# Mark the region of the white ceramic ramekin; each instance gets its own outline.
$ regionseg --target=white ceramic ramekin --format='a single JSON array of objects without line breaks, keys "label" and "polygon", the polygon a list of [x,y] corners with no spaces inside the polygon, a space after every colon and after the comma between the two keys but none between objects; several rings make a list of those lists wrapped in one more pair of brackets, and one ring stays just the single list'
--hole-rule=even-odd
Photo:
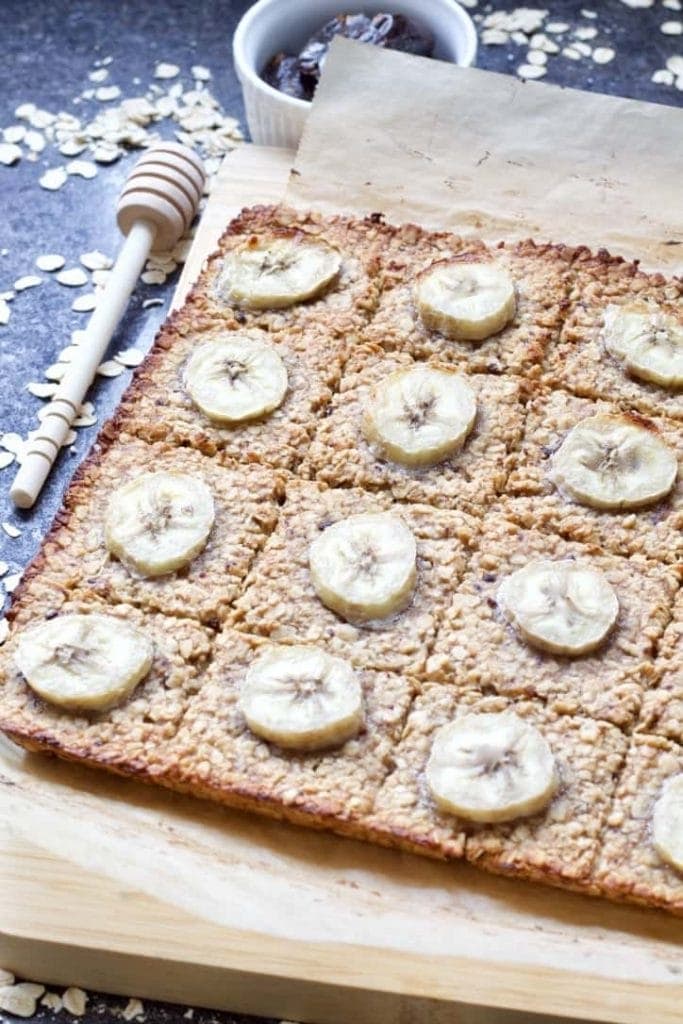
[{"label": "white ceramic ramekin", "polygon": [[306,101],[290,97],[267,85],[259,76],[270,57],[281,51],[297,53],[310,35],[340,11],[361,11],[369,15],[383,11],[411,16],[431,31],[435,38],[435,58],[467,66],[474,62],[477,46],[476,30],[467,12],[454,0],[309,0],[259,0],[245,14],[238,25],[233,39],[233,52],[236,71],[242,87],[248,124],[252,139],[256,144],[295,148],[298,144],[310,104]]}]

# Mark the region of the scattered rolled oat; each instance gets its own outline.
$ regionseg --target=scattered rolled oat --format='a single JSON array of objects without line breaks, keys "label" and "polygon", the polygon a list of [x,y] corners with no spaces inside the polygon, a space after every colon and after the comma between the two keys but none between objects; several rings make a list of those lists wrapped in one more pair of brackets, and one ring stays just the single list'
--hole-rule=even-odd
[{"label": "scattered rolled oat", "polygon": [[5,576],[2,582],[7,593],[13,593],[20,581],[22,574],[20,572]]},{"label": "scattered rolled oat", "polygon": [[676,11],[680,11],[683,10],[683,3],[681,3],[681,0],[663,0],[663,6],[668,9]]},{"label": "scattered rolled oat", "polygon": [[654,6],[654,0],[621,0],[622,3],[631,8],[648,8]]},{"label": "scattered rolled oat", "polygon": [[161,269],[156,269],[152,270],[146,271],[141,274],[141,279],[143,283],[153,285],[159,285],[164,283],[167,275]]},{"label": "scattered rolled oat", "polygon": [[35,275],[25,275],[14,282],[14,288],[17,293],[37,286],[43,283],[43,279]]},{"label": "scattered rolled oat", "polygon": [[679,55],[675,55],[667,59],[666,65],[667,69],[675,75],[679,76],[683,75],[683,56]]},{"label": "scattered rolled oat", "polygon": [[68,987],[64,993],[62,999],[64,1009],[69,1013],[75,1016],[83,1016],[85,1012],[88,998],[87,993],[81,989],[76,987]]},{"label": "scattered rolled oat", "polygon": [[43,399],[49,398],[53,396],[57,389],[57,385],[52,383],[31,382],[25,386],[27,390],[36,397]]},{"label": "scattered rolled oat", "polygon": [[97,69],[89,73],[88,77],[91,82],[98,83],[105,82],[109,75],[108,69],[104,68],[97,68]]},{"label": "scattered rolled oat", "polygon": [[11,538],[16,539],[21,535],[21,530],[13,524],[9,522],[5,521],[1,525],[2,530]]},{"label": "scattered rolled oat", "polygon": [[65,183],[67,179],[67,173],[62,167],[49,169],[43,174],[39,180],[40,187],[50,191],[55,191],[61,188]]},{"label": "scattered rolled oat", "polygon": [[547,64],[548,56],[543,50],[530,50],[526,57],[527,65],[532,65],[543,66]]},{"label": "scattered rolled oat", "polygon": [[566,47],[562,49],[562,55],[572,60],[581,60],[581,54],[576,48],[572,47]]},{"label": "scattered rolled oat", "polygon": [[0,325],[4,326],[8,324],[11,314],[10,307],[5,299],[0,299]]},{"label": "scattered rolled oat", "polygon": [[92,153],[94,161],[104,164],[109,164],[114,162],[120,158],[123,153],[122,149],[116,145],[112,144],[108,144],[104,142],[95,146]]},{"label": "scattered rolled oat", "polygon": [[74,267],[62,271],[56,274],[56,280],[61,284],[68,287],[80,287],[88,282],[88,275],[79,267]]},{"label": "scattered rolled oat", "polygon": [[154,72],[154,78],[165,80],[174,78],[180,73],[180,68],[174,64],[161,62],[156,65]]},{"label": "scattered rolled oat", "polygon": [[615,50],[609,47],[596,47],[592,54],[592,58],[595,63],[602,65],[609,63],[615,58]]},{"label": "scattered rolled oat", "polygon": [[143,309],[147,309],[155,306],[159,306],[163,305],[163,300],[159,298],[151,298],[143,301],[142,306]]},{"label": "scattered rolled oat", "polygon": [[12,452],[8,452],[0,452],[0,470],[5,469],[14,462],[15,456]]},{"label": "scattered rolled oat", "polygon": [[481,35],[481,40],[484,45],[505,45],[509,40],[509,34],[501,29],[492,28],[484,30]]},{"label": "scattered rolled oat", "polygon": [[96,164],[87,160],[79,160],[75,159],[66,165],[67,174],[72,175],[76,175],[86,179],[91,179],[95,177],[98,172]]},{"label": "scattered rolled oat", "polygon": [[545,27],[546,31],[550,32],[554,34],[562,34],[569,30],[570,26],[567,22],[551,22],[547,23]]},{"label": "scattered rolled oat", "polygon": [[581,41],[576,41],[572,43],[572,48],[578,51],[581,56],[591,56],[592,52],[592,48],[586,43]]},{"label": "scattered rolled oat", "polygon": [[517,67],[517,74],[524,79],[536,79],[544,76],[547,72],[547,68],[544,66],[536,64],[524,64]]},{"label": "scattered rolled oat", "polygon": [[211,80],[212,76],[210,69],[200,65],[194,65],[191,69],[191,74],[196,81],[206,82]]},{"label": "scattered rolled oat", "polygon": [[76,312],[91,312],[95,307],[97,299],[95,293],[87,293],[77,297],[72,304],[71,309]]},{"label": "scattered rolled oat", "polygon": [[536,33],[531,38],[530,43],[530,47],[535,50],[539,50],[546,53],[555,54],[560,52],[560,46],[543,33]]},{"label": "scattered rolled oat", "polygon": [[13,143],[5,142],[0,144],[0,163],[6,166],[10,166],[18,161],[22,157],[22,152],[19,146]]},{"label": "scattered rolled oat", "polygon": [[0,446],[7,450],[13,452],[16,456],[23,449],[23,439],[18,433],[12,432],[8,432],[0,436]]},{"label": "scattered rolled oat", "polygon": [[656,84],[673,85],[675,77],[673,72],[670,70],[664,69],[656,70],[651,77],[651,81]]},{"label": "scattered rolled oat", "polygon": [[110,86],[101,86],[96,89],[94,95],[97,100],[101,102],[109,102],[119,98],[121,95],[121,91],[119,87],[115,85]]},{"label": "scattered rolled oat", "polygon": [[41,153],[44,149],[46,145],[46,141],[44,136],[35,130],[30,130],[25,132],[24,143],[28,149],[35,153]]},{"label": "scattered rolled oat", "polygon": [[63,1005],[61,997],[57,993],[47,992],[40,1001],[42,1005],[50,1009],[55,1013],[57,1013],[61,1011]]},{"label": "scattered rolled oat", "polygon": [[143,1003],[138,998],[130,998],[127,1004],[122,1011],[122,1016],[125,1021],[133,1021],[143,1015],[144,1011]]},{"label": "scattered rolled oat", "polygon": [[33,994],[34,986],[28,987],[28,983],[18,983],[0,989],[0,1009],[17,1016],[27,1018],[33,1016],[36,1011],[37,996]]},{"label": "scattered rolled oat", "polygon": [[35,264],[38,269],[45,272],[53,272],[61,269],[65,263],[65,259],[63,256],[56,254],[45,254],[40,256],[35,260]]},{"label": "scattered rolled oat", "polygon": [[130,348],[119,352],[114,356],[115,361],[120,363],[127,367],[134,367],[139,365],[145,357],[145,353],[136,348]]},{"label": "scattered rolled oat", "polygon": [[125,368],[123,364],[112,359],[101,363],[97,368],[97,374],[106,377],[115,377],[121,374]]},{"label": "scattered rolled oat", "polygon": [[598,30],[592,26],[579,26],[573,33],[576,38],[582,40],[589,40],[595,38],[598,34]]},{"label": "scattered rolled oat", "polygon": [[80,261],[83,266],[90,271],[110,269],[113,265],[113,261],[104,254],[97,250],[92,251],[81,254]]},{"label": "scattered rolled oat", "polygon": [[660,27],[661,32],[667,35],[676,36],[683,34],[683,22],[679,21],[669,21],[662,24]]},{"label": "scattered rolled oat", "polygon": [[18,143],[22,141],[26,134],[26,128],[22,125],[13,125],[6,128],[2,131],[3,140],[8,143]]}]

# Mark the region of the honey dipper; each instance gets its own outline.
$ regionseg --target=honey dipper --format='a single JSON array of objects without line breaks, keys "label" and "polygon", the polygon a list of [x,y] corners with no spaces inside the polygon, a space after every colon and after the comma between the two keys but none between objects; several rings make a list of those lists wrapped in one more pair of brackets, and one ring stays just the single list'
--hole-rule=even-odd
[{"label": "honey dipper", "polygon": [[30,508],[34,504],[83,401],[151,250],[171,248],[189,227],[196,213],[205,181],[205,172],[200,158],[187,146],[163,142],[148,149],[135,166],[125,185],[117,206],[117,224],[126,237],[110,276],[84,332],[84,338],[50,402],[10,489],[11,500],[20,508]]}]

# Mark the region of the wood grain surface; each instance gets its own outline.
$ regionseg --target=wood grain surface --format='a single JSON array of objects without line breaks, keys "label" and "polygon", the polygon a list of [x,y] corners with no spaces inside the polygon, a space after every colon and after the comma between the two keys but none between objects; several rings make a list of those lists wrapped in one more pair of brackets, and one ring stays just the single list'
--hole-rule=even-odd
[{"label": "wood grain surface", "polygon": [[[19,974],[43,980],[324,1024],[520,1024],[532,1014],[624,1024],[680,1022],[683,999],[683,939],[680,919],[489,876],[464,865],[441,864],[263,820],[22,752],[0,741],[0,963]],[[228,160],[210,201],[179,287],[179,301],[231,215],[246,203],[275,201],[283,190],[292,155],[245,146]]]}]

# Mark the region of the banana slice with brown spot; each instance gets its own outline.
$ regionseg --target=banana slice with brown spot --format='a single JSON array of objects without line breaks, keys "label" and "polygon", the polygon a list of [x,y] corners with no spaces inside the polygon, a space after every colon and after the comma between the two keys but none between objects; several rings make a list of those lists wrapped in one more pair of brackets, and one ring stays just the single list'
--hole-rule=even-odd
[{"label": "banana slice with brown spot", "polygon": [[674,486],[678,470],[677,456],[652,429],[629,416],[596,415],[580,422],[570,431],[552,459],[551,478],[558,488],[581,503],[597,509],[612,510],[638,509],[653,504],[666,496]]},{"label": "banana slice with brown spot", "polygon": [[267,415],[282,404],[288,388],[288,376],[284,362],[274,346],[248,335],[235,334],[201,344],[193,353],[187,363],[184,376],[185,386],[194,403],[204,414],[216,423],[237,423]]},{"label": "banana slice with brown spot", "polygon": [[375,387],[365,411],[362,427],[365,438],[386,457],[405,466],[416,467],[432,466],[459,451],[473,427],[477,411],[476,398],[472,389],[463,376],[449,370],[439,369],[425,365],[418,365],[413,367],[396,371]]},{"label": "banana slice with brown spot", "polygon": [[415,299],[418,311],[426,326],[455,340],[468,341],[481,341],[501,331],[515,316],[516,300],[514,283],[506,272],[488,263],[464,262],[457,260],[444,260],[434,264],[418,276],[415,291]]},{"label": "banana slice with brown spot", "polygon": [[559,779],[553,754],[546,740],[537,729],[511,712],[466,715],[441,727],[435,736],[426,770],[427,783],[437,805],[443,810],[477,822],[501,822],[536,813],[549,803],[558,787]]},{"label": "banana slice with brown spot", "polygon": [[498,590],[497,599],[502,611],[530,644],[552,653],[574,657],[588,653],[600,646],[616,622],[619,611],[619,603],[613,588],[602,573],[572,561],[544,561],[533,562],[513,573],[502,582]]},{"label": "banana slice with brown spot", "polygon": [[118,618],[101,614],[65,614],[26,629],[19,637],[15,657],[17,666],[33,690],[46,701],[73,711],[104,710],[123,701],[149,672],[153,658],[153,645],[143,632]]},{"label": "banana slice with brown spot", "polygon": [[229,302],[252,310],[285,308],[318,296],[338,277],[342,263],[341,254],[324,241],[304,232],[283,230],[266,236],[253,236],[226,255],[217,287],[219,294]]},{"label": "banana slice with brown spot", "polygon": [[145,577],[154,577],[175,571],[190,562],[204,548],[214,523],[214,501],[210,490],[200,478],[174,471],[143,474],[129,481],[112,494],[105,524],[105,542],[108,549],[129,569]]},{"label": "banana slice with brown spot", "polygon": [[249,727],[254,733],[282,747],[305,751],[316,750],[339,745],[357,734],[363,723],[363,693],[357,674],[347,662],[318,648],[298,645],[269,647],[250,665],[240,695],[240,706]]},{"label": "banana slice with brown spot", "polygon": [[416,578],[416,544],[412,532],[398,516],[388,513],[364,513],[347,518],[330,526],[314,540],[309,549],[309,565],[312,581],[320,600],[328,607],[349,621],[362,622],[384,618],[404,609],[410,601]]},{"label": "banana slice with brown spot", "polygon": [[602,339],[606,351],[620,362],[628,373],[642,380],[673,390],[679,390],[683,385],[683,323],[659,310],[636,305],[619,306],[611,305],[605,310]]}]

